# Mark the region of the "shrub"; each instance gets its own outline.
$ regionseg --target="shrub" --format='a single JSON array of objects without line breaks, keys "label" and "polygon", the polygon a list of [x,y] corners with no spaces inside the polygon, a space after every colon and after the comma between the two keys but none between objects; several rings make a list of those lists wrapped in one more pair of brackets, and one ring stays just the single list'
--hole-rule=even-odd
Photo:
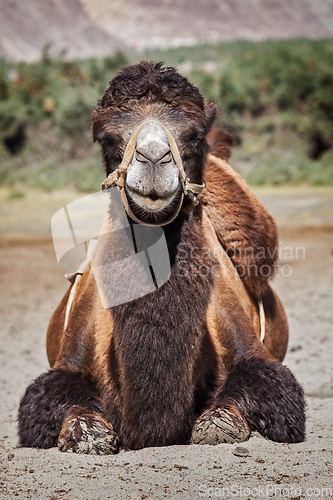
[{"label": "shrub", "polygon": [[[0,159],[0,182],[13,185],[22,183],[26,186],[50,189],[65,187],[68,183],[79,189],[98,189],[103,176],[99,168],[93,173],[91,169],[98,162],[90,131],[90,116],[102,92],[119,67],[127,62],[125,56],[120,52],[103,60],[68,61],[61,58],[57,59],[50,58],[47,46],[40,61],[32,64],[21,63],[16,65],[0,60],[0,132],[1,136]],[[84,178],[78,174],[80,168],[85,172]]]}]

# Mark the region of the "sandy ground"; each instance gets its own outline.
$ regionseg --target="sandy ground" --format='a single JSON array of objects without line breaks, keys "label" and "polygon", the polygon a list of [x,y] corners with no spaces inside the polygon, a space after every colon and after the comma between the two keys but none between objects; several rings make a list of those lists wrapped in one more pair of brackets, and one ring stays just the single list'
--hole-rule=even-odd
[{"label": "sandy ground", "polygon": [[77,197],[74,193],[48,194],[30,194],[22,200],[5,191],[0,191],[0,232],[2,236],[0,248],[1,288],[0,315],[1,319],[0,342],[0,498],[72,500],[138,499],[256,498],[333,498],[333,339],[332,335],[333,315],[332,287],[333,283],[333,190],[283,190],[259,190],[258,195],[278,221],[281,238],[279,275],[273,283],[285,305],[290,325],[290,342],[285,362],[304,387],[307,400],[307,437],[306,442],[292,445],[273,443],[255,434],[244,444],[210,446],[193,445],[146,449],[134,452],[122,451],[116,456],[81,456],[52,450],[20,449],[17,445],[17,412],[20,398],[28,384],[48,367],[45,349],[45,334],[49,319],[68,285],[56,261],[50,236],[49,221],[54,212]]}]

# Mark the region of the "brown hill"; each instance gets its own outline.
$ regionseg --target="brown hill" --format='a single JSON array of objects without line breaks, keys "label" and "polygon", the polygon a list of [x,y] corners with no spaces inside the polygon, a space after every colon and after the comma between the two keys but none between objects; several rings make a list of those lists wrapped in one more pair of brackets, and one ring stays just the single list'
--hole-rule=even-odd
[{"label": "brown hill", "polygon": [[93,22],[109,33],[117,33],[117,37],[127,45],[132,47],[174,45],[193,43],[199,40],[214,41],[240,39],[261,40],[267,38],[279,39],[301,37],[312,38],[331,37],[333,33],[333,0],[80,0]]},{"label": "brown hill", "polygon": [[51,43],[50,53],[57,54],[65,49],[69,58],[80,58],[99,55],[108,55],[122,45],[120,41],[116,41],[113,37],[94,25],[83,9],[80,0],[0,0],[0,57],[13,61],[33,61],[40,57],[42,49],[47,43]]},{"label": "brown hill", "polygon": [[67,57],[72,58],[106,55],[120,47],[141,48],[147,46],[176,46],[196,43],[200,41],[213,41],[238,39],[261,40],[267,38],[279,39],[301,37],[314,38],[333,37],[333,0],[22,0],[0,0],[0,57],[15,61],[23,60],[30,61],[38,59],[45,44],[51,42],[51,53],[57,54],[62,50],[67,50]]}]

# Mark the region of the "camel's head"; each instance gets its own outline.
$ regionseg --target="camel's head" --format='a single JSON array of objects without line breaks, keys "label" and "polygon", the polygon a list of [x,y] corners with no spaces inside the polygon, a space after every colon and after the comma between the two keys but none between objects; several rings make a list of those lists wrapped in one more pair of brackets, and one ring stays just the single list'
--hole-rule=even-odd
[{"label": "camel's head", "polygon": [[213,102],[205,106],[201,93],[184,77],[178,74],[174,68],[163,67],[161,63],[142,62],[136,65],[125,67],[110,83],[92,116],[92,127],[94,139],[101,143],[106,172],[108,175],[116,170],[121,163],[124,174],[126,196],[132,211],[139,220],[146,223],[162,224],[169,220],[181,203],[183,208],[189,208],[192,204],[187,195],[182,202],[182,196],[184,189],[184,178],[189,184],[202,185],[202,170],[207,148],[206,137],[215,118],[216,108]]}]

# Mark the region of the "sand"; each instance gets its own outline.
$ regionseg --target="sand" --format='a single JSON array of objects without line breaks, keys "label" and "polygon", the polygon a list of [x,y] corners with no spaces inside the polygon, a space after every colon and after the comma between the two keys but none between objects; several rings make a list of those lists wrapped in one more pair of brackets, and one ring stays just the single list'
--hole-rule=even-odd
[{"label": "sand", "polygon": [[59,452],[56,448],[48,450],[18,448],[16,420],[19,402],[28,384],[48,368],[45,346],[45,337],[48,321],[68,285],[56,261],[47,222],[52,214],[64,201],[76,198],[72,193],[52,198],[51,207],[47,195],[32,208],[30,195],[24,199],[11,199],[8,193],[1,192],[0,232],[3,236],[0,248],[1,288],[0,316],[1,320],[0,345],[0,498],[71,500],[136,499],[262,498],[333,498],[333,299],[333,229],[332,191],[259,191],[258,195],[277,219],[280,229],[280,274],[273,283],[286,308],[290,327],[289,349],[284,362],[293,372],[304,388],[307,402],[307,437],[304,443],[290,445],[271,442],[254,433],[246,443],[237,444],[173,446],[121,452],[113,456],[90,456]]}]

